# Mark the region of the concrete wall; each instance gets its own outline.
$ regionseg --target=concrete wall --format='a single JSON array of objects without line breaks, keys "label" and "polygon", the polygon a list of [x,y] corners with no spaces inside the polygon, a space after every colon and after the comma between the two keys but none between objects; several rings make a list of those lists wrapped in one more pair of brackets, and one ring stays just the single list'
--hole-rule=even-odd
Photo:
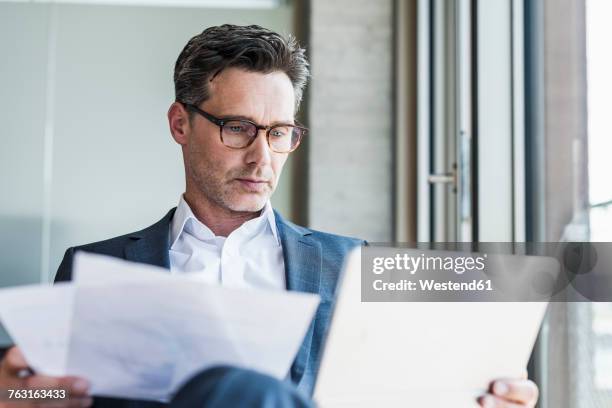
[{"label": "concrete wall", "polygon": [[317,229],[364,238],[373,241],[386,241],[392,238],[392,192],[393,110],[392,100],[393,0],[312,0],[310,11],[310,52],[312,67],[312,78],[308,110],[311,133],[308,140],[309,152],[309,225]]}]

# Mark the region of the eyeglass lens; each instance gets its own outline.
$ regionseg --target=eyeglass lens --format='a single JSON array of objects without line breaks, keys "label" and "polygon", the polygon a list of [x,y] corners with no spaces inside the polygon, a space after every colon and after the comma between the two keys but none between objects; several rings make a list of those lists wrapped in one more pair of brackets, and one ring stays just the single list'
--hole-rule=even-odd
[{"label": "eyeglass lens", "polygon": [[[223,142],[226,146],[236,148],[242,148],[247,146],[258,133],[258,129],[254,124],[244,121],[236,121],[227,121],[222,127],[222,136]],[[296,148],[300,141],[302,134],[302,130],[293,126],[287,125],[280,125],[270,129],[269,134],[269,143],[272,150],[279,152],[289,152]]]}]

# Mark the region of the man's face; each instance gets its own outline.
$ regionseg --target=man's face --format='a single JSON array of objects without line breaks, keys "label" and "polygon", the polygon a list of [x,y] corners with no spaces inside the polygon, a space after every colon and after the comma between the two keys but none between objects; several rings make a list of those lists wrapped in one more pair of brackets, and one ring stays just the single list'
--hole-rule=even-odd
[{"label": "man's face", "polygon": [[[197,190],[197,197],[223,209],[238,212],[253,212],[261,210],[275,189],[283,167],[288,157],[288,153],[278,153],[271,151],[267,143],[265,130],[260,130],[257,137],[250,146],[243,149],[233,149],[226,146],[221,141],[219,127],[200,115],[193,113],[190,129],[186,135],[186,142],[183,146],[188,188],[192,187]],[[234,67],[221,72],[209,85],[211,97],[198,107],[218,118],[245,118],[265,127],[277,123],[293,123],[294,113],[294,91],[290,80],[285,73],[277,72],[266,74],[250,72]]]}]

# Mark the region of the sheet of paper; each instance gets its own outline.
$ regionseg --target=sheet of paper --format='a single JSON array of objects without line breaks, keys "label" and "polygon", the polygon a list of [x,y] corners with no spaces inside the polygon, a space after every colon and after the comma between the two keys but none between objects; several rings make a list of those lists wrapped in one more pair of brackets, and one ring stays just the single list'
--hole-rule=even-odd
[{"label": "sheet of paper", "polygon": [[[0,300],[1,318],[14,340],[23,350],[27,360],[41,372],[56,375],[77,375],[90,379],[92,395],[167,401],[179,386],[200,370],[216,365],[231,365],[253,369],[283,380],[288,372],[318,305],[318,296],[304,293],[222,288],[171,275],[153,267],[147,275],[147,266],[86,254],[79,254],[80,261],[75,264],[75,282],[53,287],[16,288],[0,292]],[[118,279],[114,282],[101,274],[114,275]]]},{"label": "sheet of paper", "polygon": [[71,284],[61,283],[53,287],[38,285],[31,285],[0,289],[0,320],[14,341],[20,346],[28,363],[35,371],[49,375],[64,375],[66,366],[69,335],[73,310],[74,288]]},{"label": "sheet of paper", "polygon": [[97,395],[119,396],[132,398],[165,400],[176,388],[199,370],[216,365],[233,365],[257,370],[281,379],[285,377],[303,338],[317,305],[316,297],[309,295],[268,291],[230,290],[189,281],[178,281],[161,285],[154,283],[129,283],[118,286],[82,286],[77,288],[69,357],[67,371],[72,374],[85,376],[93,382],[92,391]]},{"label": "sheet of paper", "polygon": [[[475,397],[483,393],[491,380],[502,377],[519,378],[523,376],[541,321],[547,306],[547,302],[464,302],[389,302],[369,303],[361,302],[360,256],[357,251],[351,256],[326,344],[315,391],[315,398],[321,407],[363,407],[372,406],[368,402],[384,399],[387,407],[417,406],[422,407],[477,407]],[[529,260],[528,265],[538,267]]]},{"label": "sheet of paper", "polygon": [[125,261],[117,258],[96,254],[79,251],[75,253],[73,263],[73,276],[72,282],[80,286],[87,285],[94,285],[115,284],[127,282],[173,281],[179,279],[181,276],[174,276],[166,269],[161,267],[144,264]]}]

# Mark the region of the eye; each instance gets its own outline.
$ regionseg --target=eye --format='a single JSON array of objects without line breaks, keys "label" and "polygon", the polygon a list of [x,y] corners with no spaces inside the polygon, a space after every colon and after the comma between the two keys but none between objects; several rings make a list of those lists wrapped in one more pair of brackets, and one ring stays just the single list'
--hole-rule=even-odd
[{"label": "eye", "polygon": [[273,137],[278,137],[276,138],[288,136],[290,132],[290,128],[286,127],[275,127],[277,128],[273,128],[270,132],[270,135]]},{"label": "eye", "polygon": [[245,132],[246,130],[244,126],[240,125],[227,125],[226,128],[230,131],[234,133],[238,133]]},{"label": "eye", "polygon": [[226,135],[241,136],[245,136],[251,137],[256,131],[253,125],[247,122],[239,121],[230,121],[223,126],[223,130]]}]

